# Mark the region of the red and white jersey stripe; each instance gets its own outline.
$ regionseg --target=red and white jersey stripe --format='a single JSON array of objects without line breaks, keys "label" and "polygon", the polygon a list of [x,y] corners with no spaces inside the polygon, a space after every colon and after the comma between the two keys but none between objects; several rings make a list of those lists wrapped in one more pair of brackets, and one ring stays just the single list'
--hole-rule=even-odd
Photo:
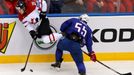
[{"label": "red and white jersey stripe", "polygon": [[36,4],[38,5],[36,5],[40,13],[40,11],[46,12],[47,10],[47,4],[45,0],[36,0]]}]

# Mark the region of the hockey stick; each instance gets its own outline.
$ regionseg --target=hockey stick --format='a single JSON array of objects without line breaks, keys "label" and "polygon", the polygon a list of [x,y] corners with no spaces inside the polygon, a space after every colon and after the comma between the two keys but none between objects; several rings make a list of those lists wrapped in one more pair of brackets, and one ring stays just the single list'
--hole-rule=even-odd
[{"label": "hockey stick", "polygon": [[21,70],[22,73],[25,69],[27,65],[28,61],[32,48],[34,41],[35,40],[33,40],[30,47],[27,57],[27,58],[24,66]]},{"label": "hockey stick", "polygon": [[[96,60],[97,62],[109,69],[120,75],[132,75],[132,73],[131,72],[123,74],[122,74],[108,66],[98,60]],[[90,57],[89,54],[82,50],[82,52]]]}]

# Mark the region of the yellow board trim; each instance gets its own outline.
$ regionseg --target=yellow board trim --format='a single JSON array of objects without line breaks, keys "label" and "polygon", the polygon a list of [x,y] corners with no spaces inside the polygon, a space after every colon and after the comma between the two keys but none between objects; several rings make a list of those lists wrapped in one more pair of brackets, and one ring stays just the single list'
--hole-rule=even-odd
[{"label": "yellow board trim", "polygon": [[[117,53],[114,52],[112,53],[96,53],[97,58],[98,60],[109,61],[124,60],[134,60],[134,52],[115,52]],[[0,63],[4,64],[9,63],[24,63],[26,61],[27,55],[7,55],[3,56],[0,56]],[[48,62],[54,62],[55,60],[55,55],[53,54],[37,54],[39,55],[35,54],[37,55],[33,54],[35,55],[30,55],[29,62],[33,63]],[[70,55],[71,54],[64,54],[64,56],[63,57],[65,62],[69,62],[73,60],[72,59]],[[85,61],[89,61],[91,59],[86,55],[84,54],[83,56]]]}]

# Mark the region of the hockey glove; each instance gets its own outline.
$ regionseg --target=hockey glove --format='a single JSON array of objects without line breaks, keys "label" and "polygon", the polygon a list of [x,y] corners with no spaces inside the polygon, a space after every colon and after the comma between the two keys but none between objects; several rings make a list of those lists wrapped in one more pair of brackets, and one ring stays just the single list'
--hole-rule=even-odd
[{"label": "hockey glove", "polygon": [[97,60],[96,57],[95,52],[93,50],[90,54],[89,52],[90,59],[95,62]]},{"label": "hockey glove", "polygon": [[33,30],[32,30],[29,32],[31,36],[35,41],[37,37],[37,33]]},{"label": "hockey glove", "polygon": [[39,17],[40,15],[40,19],[42,19],[46,18],[46,12],[41,11]]}]

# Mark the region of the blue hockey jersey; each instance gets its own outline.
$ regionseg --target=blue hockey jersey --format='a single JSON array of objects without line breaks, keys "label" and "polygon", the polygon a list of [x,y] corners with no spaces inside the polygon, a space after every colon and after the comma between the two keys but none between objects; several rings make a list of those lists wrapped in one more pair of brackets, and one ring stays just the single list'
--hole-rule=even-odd
[{"label": "blue hockey jersey", "polygon": [[60,27],[61,32],[63,32],[69,35],[66,36],[71,35],[71,33],[75,33],[79,35],[79,37],[81,37],[83,41],[82,41],[84,45],[86,45],[87,48],[90,53],[92,50],[92,31],[90,27],[84,22],[79,19],[75,18],[72,18],[64,22],[61,26],[61,29]]}]

